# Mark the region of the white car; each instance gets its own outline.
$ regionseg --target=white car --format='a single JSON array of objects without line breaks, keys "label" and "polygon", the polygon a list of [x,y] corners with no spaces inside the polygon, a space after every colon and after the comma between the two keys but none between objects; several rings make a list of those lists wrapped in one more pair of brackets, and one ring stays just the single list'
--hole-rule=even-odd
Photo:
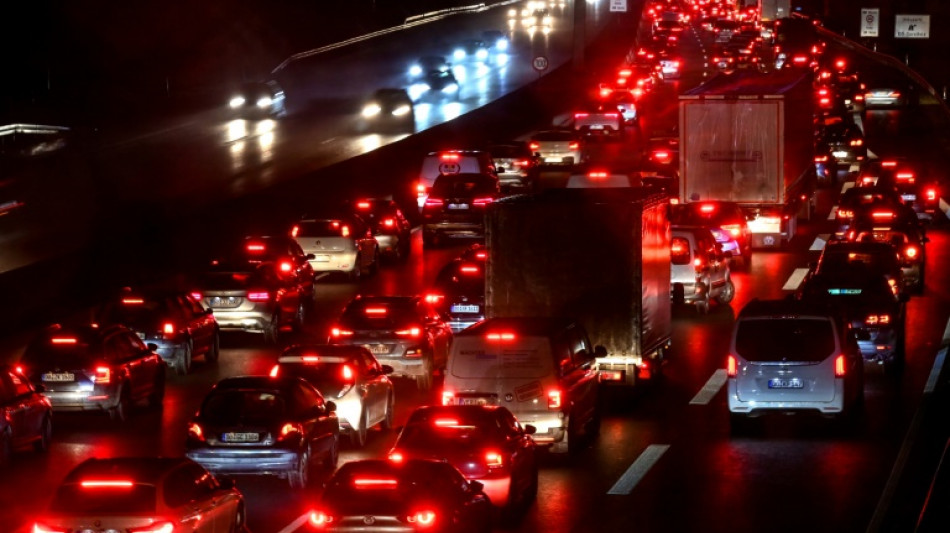
[{"label": "white car", "polygon": [[341,272],[347,274],[351,280],[357,280],[365,274],[374,274],[378,269],[380,254],[379,246],[369,226],[361,219],[353,214],[335,218],[305,218],[295,224],[291,233],[306,254],[313,254],[309,262],[315,272]]},{"label": "white car", "polygon": [[538,132],[532,136],[528,146],[532,152],[538,154],[542,165],[562,165],[573,166],[582,163],[585,159],[581,135],[571,130],[548,130]]},{"label": "white car", "polygon": [[711,300],[727,306],[735,297],[735,289],[728,262],[711,232],[708,228],[696,226],[672,226],[671,231],[671,293],[673,304],[693,304],[700,313],[707,313]]}]

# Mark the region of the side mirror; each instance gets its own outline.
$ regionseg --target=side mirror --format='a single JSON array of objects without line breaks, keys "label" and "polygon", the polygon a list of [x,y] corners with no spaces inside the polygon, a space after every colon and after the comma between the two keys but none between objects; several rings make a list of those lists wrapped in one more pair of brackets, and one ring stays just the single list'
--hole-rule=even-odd
[{"label": "side mirror", "polygon": [[394,368],[392,366],[388,365],[381,365],[382,370],[382,374],[387,375],[391,374],[394,372]]},{"label": "side mirror", "polygon": [[608,354],[606,347],[602,345],[597,345],[594,349],[594,356],[595,358],[599,358],[606,357]]},{"label": "side mirror", "polygon": [[528,435],[532,435],[536,434],[537,430],[537,429],[534,425],[530,424],[525,424],[523,427],[524,433]]},{"label": "side mirror", "polygon": [[337,405],[332,401],[326,401],[325,405],[325,409],[327,413],[331,413],[336,412],[337,408]]},{"label": "side mirror", "polygon": [[475,492],[482,492],[484,488],[484,485],[480,482],[476,480],[469,480],[468,485],[470,489],[471,490]]}]

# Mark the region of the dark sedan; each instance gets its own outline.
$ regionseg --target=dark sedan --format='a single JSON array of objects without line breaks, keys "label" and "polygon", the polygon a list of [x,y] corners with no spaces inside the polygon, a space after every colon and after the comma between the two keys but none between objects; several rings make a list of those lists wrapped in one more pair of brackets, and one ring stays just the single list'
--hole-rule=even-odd
[{"label": "dark sedan", "polygon": [[304,488],[310,485],[315,466],[320,465],[329,470],[336,467],[339,451],[339,426],[334,402],[326,400],[314,386],[299,376],[244,376],[222,379],[204,399],[199,410],[189,423],[186,444],[186,455],[212,472],[230,474],[273,475],[286,479],[292,488]]},{"label": "dark sedan", "polygon": [[438,176],[423,207],[423,246],[433,246],[448,238],[480,238],[484,236],[484,217],[487,207],[500,196],[499,178],[485,174],[461,174]]},{"label": "dark sedan", "polygon": [[376,90],[366,102],[361,112],[362,125],[364,129],[377,131],[381,130],[390,131],[399,131],[409,133],[414,132],[415,127],[413,102],[406,89],[386,88]]},{"label": "dark sedan", "polygon": [[52,433],[52,407],[50,401],[40,393],[46,389],[42,386],[34,387],[24,375],[14,367],[7,365],[0,365],[0,413],[7,413],[0,417],[0,468],[9,465],[13,451],[31,445],[37,451],[44,452],[48,449]]}]

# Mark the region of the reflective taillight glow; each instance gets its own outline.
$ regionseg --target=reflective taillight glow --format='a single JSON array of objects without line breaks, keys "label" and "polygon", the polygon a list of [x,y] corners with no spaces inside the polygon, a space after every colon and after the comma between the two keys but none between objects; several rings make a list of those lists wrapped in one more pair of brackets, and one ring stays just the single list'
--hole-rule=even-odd
[{"label": "reflective taillight glow", "polygon": [[496,451],[489,451],[485,453],[485,461],[486,465],[490,468],[498,468],[504,466],[504,459],[502,454]]},{"label": "reflective taillight glow", "polygon": [[355,333],[351,330],[349,330],[338,327],[332,327],[331,330],[331,336],[335,338],[343,337],[347,336],[351,336]]},{"label": "reflective taillight glow", "polygon": [[444,390],[441,395],[441,401],[442,405],[453,405],[455,402],[455,396],[454,392],[450,391]]},{"label": "reflective taillight glow", "polygon": [[429,293],[425,295],[425,302],[432,304],[438,304],[444,301],[445,296],[441,294]]},{"label": "reflective taillight glow", "polygon": [[353,485],[358,488],[374,488],[393,489],[397,488],[398,484],[397,480],[393,478],[353,478]]},{"label": "reflective taillight glow", "polygon": [[737,366],[738,368],[737,360],[734,356],[730,355],[727,358],[727,364],[726,366],[727,376],[732,377],[737,377]]},{"label": "reflective taillight glow", "polygon": [[395,331],[396,336],[404,336],[408,337],[415,338],[421,337],[422,332],[422,328],[414,326],[399,330]]},{"label": "reflective taillight glow", "polygon": [[490,341],[511,341],[516,338],[515,334],[511,332],[494,332],[486,334],[486,339]]},{"label": "reflective taillight glow", "polygon": [[547,395],[548,401],[548,409],[560,409],[563,404],[562,401],[562,392],[558,389],[548,391]]},{"label": "reflective taillight glow", "polygon": [[459,423],[459,420],[454,418],[437,418],[433,420],[433,425],[440,427],[458,427]]},{"label": "reflective taillight glow", "polygon": [[392,450],[388,456],[388,460],[394,463],[401,463],[405,461],[405,455],[401,452],[396,450]]},{"label": "reflective taillight glow", "polygon": [[364,314],[371,316],[382,316],[387,314],[387,308],[383,307],[368,307],[364,309]]},{"label": "reflective taillight glow", "polygon": [[927,201],[935,201],[937,198],[937,192],[936,188],[930,187],[931,188],[927,188],[924,192],[924,195]]},{"label": "reflective taillight glow", "polygon": [[271,369],[269,373],[269,377],[274,378],[278,377],[280,372],[279,369],[280,369],[279,365],[274,365]]},{"label": "reflective taillight glow", "polygon": [[94,370],[94,374],[92,378],[93,382],[97,384],[106,384],[110,383],[111,379],[111,368],[107,366],[97,366]]},{"label": "reflective taillight glow", "polygon": [[722,230],[728,233],[733,237],[739,237],[742,232],[742,226],[739,224],[726,224],[721,226]]},{"label": "reflective taillight glow", "polygon": [[43,524],[35,523],[30,533],[70,533],[68,528],[53,527]]},{"label": "reflective taillight glow", "polygon": [[253,291],[248,293],[247,299],[253,302],[258,302],[265,301],[269,300],[270,296],[269,292],[263,291]]},{"label": "reflective taillight glow", "polygon": [[51,343],[57,345],[74,345],[78,343],[78,339],[74,337],[54,337],[51,339]]},{"label": "reflective taillight glow", "polygon": [[140,298],[123,298],[121,302],[125,305],[137,305],[144,304],[144,299]]},{"label": "reflective taillight glow", "polygon": [[915,246],[909,246],[905,249],[904,254],[907,259],[916,259],[919,254],[919,249]]},{"label": "reflective taillight glow", "polygon": [[843,354],[837,356],[835,360],[835,377],[841,377],[845,376],[846,372],[846,359]]},{"label": "reflective taillight glow", "polygon": [[163,324],[162,330],[163,334],[168,335],[174,334],[176,330],[174,324],[170,322],[167,322]]},{"label": "reflective taillight glow", "polygon": [[480,198],[475,198],[472,203],[476,206],[484,206],[489,204],[493,202],[494,199],[490,197],[482,197]]},{"label": "reflective taillight glow", "polygon": [[889,325],[891,321],[890,315],[886,314],[871,314],[866,317],[865,323],[870,326],[878,326]]},{"label": "reflective taillight glow", "polygon": [[130,533],[174,533],[175,529],[174,524],[170,522],[160,522],[148,526],[137,528],[132,528],[127,531]]},{"label": "reflective taillight glow", "polygon": [[580,146],[580,142],[573,141],[568,144],[568,148],[571,150],[578,150]]},{"label": "reflective taillight glow", "polygon": [[190,422],[187,431],[189,436],[195,438],[196,440],[203,441],[205,440],[204,434],[201,425],[196,422]]},{"label": "reflective taillight glow", "polygon": [[421,511],[418,511],[407,517],[407,521],[421,527],[430,527],[435,524],[436,518],[436,512],[429,510],[425,510]]},{"label": "reflective taillight glow", "polygon": [[246,246],[246,250],[253,253],[262,252],[266,250],[266,247],[262,244],[249,244]]},{"label": "reflective taillight glow", "polygon": [[203,293],[195,291],[190,293],[191,297],[195,299],[200,301],[201,300],[203,295],[201,294]]},{"label": "reflective taillight glow", "polygon": [[540,149],[540,143],[536,142],[530,142],[529,145],[529,149],[532,150],[536,150]]},{"label": "reflective taillight glow", "polygon": [[309,517],[309,522],[313,527],[321,528],[333,522],[334,518],[330,515],[322,511],[315,510],[310,512]]},{"label": "reflective taillight glow", "polygon": [[354,379],[354,372],[351,366],[347,365],[343,365],[342,368],[341,373],[344,380],[350,381]]},{"label": "reflective taillight glow", "polygon": [[134,483],[130,480],[81,480],[80,485],[83,489],[97,488],[132,488]]}]

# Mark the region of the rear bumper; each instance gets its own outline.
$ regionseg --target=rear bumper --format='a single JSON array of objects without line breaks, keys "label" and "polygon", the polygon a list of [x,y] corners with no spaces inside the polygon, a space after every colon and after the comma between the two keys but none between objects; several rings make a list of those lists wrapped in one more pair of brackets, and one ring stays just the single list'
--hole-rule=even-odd
[{"label": "rear bumper", "polygon": [[731,413],[746,414],[753,416],[769,411],[780,412],[809,411],[830,414],[841,413],[845,407],[845,387],[843,379],[835,379],[835,391],[830,401],[812,401],[790,396],[788,400],[772,400],[740,399],[737,390],[737,383],[735,378],[730,378],[727,383],[728,397],[728,408]]},{"label": "rear bumper", "polygon": [[298,452],[285,449],[222,449],[203,448],[186,451],[186,456],[200,464],[213,473],[236,474],[274,475],[282,476],[296,470],[300,457]]}]

